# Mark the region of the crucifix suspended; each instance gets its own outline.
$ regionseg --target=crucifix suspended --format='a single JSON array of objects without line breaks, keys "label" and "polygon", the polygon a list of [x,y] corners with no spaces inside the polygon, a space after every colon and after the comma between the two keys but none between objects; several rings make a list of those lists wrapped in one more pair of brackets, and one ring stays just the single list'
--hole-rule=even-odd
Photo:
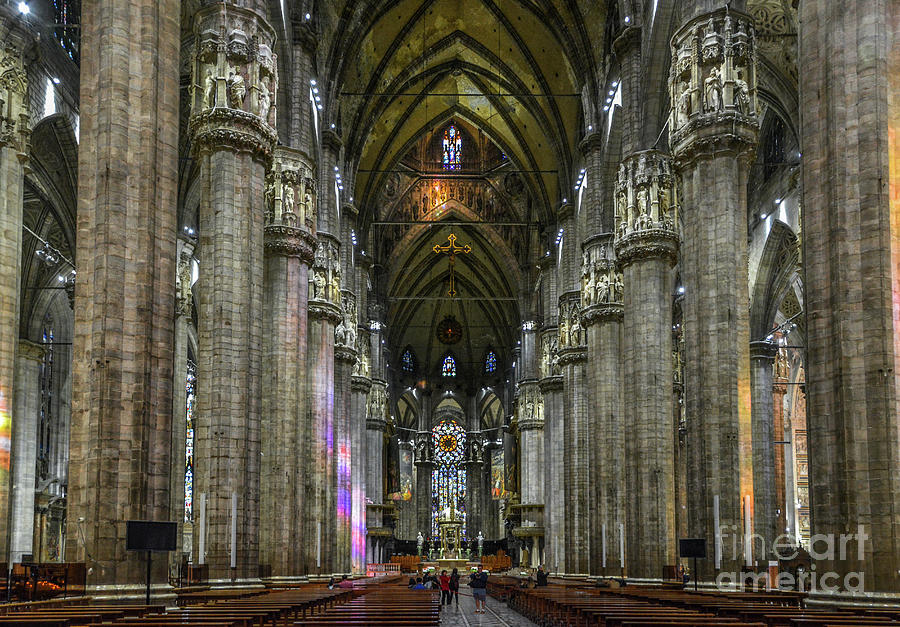
[{"label": "crucifix suspended", "polygon": [[455,297],[457,293],[455,289],[455,273],[454,268],[456,255],[460,253],[469,254],[472,249],[471,245],[467,244],[463,246],[456,245],[456,237],[452,232],[448,237],[449,242],[446,244],[433,246],[433,251],[437,254],[447,254],[449,257],[449,287],[448,296]]}]

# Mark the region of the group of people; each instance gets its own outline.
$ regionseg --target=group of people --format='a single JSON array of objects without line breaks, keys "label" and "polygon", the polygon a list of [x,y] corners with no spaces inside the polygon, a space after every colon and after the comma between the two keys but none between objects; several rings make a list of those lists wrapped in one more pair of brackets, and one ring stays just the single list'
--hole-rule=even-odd
[{"label": "group of people", "polygon": [[[440,576],[436,576],[428,572],[422,577],[410,578],[408,587],[413,590],[441,589],[441,606],[455,603],[458,608],[459,601],[460,575],[455,567],[449,575],[446,570],[442,570]],[[473,597],[475,601],[475,614],[482,614],[486,612],[486,602],[488,573],[485,569],[478,572],[472,571],[468,584],[472,590]]]}]

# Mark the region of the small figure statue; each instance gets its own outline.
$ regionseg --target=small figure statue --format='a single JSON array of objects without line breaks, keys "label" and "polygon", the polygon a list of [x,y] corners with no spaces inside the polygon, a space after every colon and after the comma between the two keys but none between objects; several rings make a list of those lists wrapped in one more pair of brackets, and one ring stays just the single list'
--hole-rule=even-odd
[{"label": "small figure statue", "polygon": [[324,299],[325,295],[326,279],[324,273],[320,270],[315,270],[313,282],[314,286],[313,299]]},{"label": "small figure statue", "polygon": [[213,75],[211,68],[207,68],[204,82],[204,86],[202,104],[203,109],[207,109],[211,108],[215,105],[216,97],[216,81]]},{"label": "small figure statue", "polygon": [[283,185],[283,213],[292,214],[294,209],[294,190],[292,185]]},{"label": "small figure statue", "polygon": [[343,320],[341,320],[338,325],[335,329],[335,345],[341,346],[345,345],[346,332],[346,328],[344,324]]},{"label": "small figure statue", "polygon": [[267,122],[269,121],[269,113],[271,106],[271,95],[267,86],[264,81],[260,81],[258,88],[259,89],[258,100],[258,105],[259,109],[258,114],[261,118]]},{"label": "small figure statue", "polygon": [[750,107],[750,103],[749,88],[747,82],[743,80],[741,72],[739,72],[737,77],[734,82],[734,93],[733,95],[735,108],[741,113],[747,115],[751,114]]},{"label": "small figure statue", "polygon": [[480,530],[477,537],[478,551],[479,558],[482,557],[483,552],[483,548],[484,538],[483,534]]},{"label": "small figure statue", "polygon": [[609,289],[610,289],[609,280],[608,276],[605,273],[600,276],[599,280],[598,291],[598,302],[609,302],[610,298]]},{"label": "small figure statue", "polygon": [[622,302],[623,297],[624,287],[621,276],[622,275],[616,274],[615,277],[614,289],[616,302]]},{"label": "small figure statue", "polygon": [[716,112],[722,110],[722,87],[718,67],[713,67],[708,77],[704,82],[704,89],[706,100],[706,112]]},{"label": "small figure statue", "polygon": [[421,556],[423,555],[423,550],[424,540],[423,536],[421,532],[419,532],[417,536],[417,545],[418,555]]},{"label": "small figure statue", "polygon": [[239,109],[243,109],[246,92],[246,88],[244,82],[244,78],[236,68],[232,67],[229,71],[228,86],[229,104],[232,108]]}]

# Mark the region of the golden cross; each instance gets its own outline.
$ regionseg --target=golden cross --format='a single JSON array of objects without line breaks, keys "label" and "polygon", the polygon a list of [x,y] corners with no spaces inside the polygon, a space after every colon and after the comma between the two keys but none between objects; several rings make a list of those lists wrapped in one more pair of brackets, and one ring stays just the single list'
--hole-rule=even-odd
[{"label": "golden cross", "polygon": [[432,250],[437,254],[447,254],[449,257],[449,274],[450,275],[448,296],[452,297],[456,297],[454,266],[455,262],[455,258],[458,253],[470,253],[472,249],[471,245],[467,244],[463,246],[456,246],[456,235],[452,233],[448,236],[449,243],[441,245],[435,245]]}]

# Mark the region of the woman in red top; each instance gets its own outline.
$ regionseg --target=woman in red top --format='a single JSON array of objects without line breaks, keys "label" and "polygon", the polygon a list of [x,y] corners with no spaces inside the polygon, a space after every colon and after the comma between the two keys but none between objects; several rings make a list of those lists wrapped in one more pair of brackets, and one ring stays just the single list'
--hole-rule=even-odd
[{"label": "woman in red top", "polygon": [[439,583],[441,591],[441,605],[450,605],[451,601],[450,582],[450,578],[448,575],[446,570],[443,570],[439,578]]}]

